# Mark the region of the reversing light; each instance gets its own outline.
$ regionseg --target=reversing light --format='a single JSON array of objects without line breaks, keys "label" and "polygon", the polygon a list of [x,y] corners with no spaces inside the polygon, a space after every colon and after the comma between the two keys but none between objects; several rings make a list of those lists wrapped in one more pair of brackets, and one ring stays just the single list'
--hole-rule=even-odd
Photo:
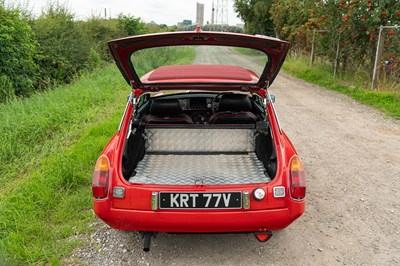
[{"label": "reversing light", "polygon": [[285,187],[281,186],[277,186],[273,188],[273,193],[275,198],[281,198],[285,197]]},{"label": "reversing light", "polygon": [[258,201],[262,200],[262,198],[263,200],[266,194],[264,190],[265,189],[259,188],[257,188],[253,190],[253,198]]},{"label": "reversing light", "polygon": [[103,156],[100,156],[96,163],[95,168],[93,175],[92,182],[92,191],[93,197],[99,199],[104,198],[108,196],[108,190],[109,182],[110,174],[109,176],[110,164],[108,159],[106,155],[101,155]]},{"label": "reversing light", "polygon": [[119,198],[123,199],[125,196],[125,188],[121,187],[114,187],[113,192],[113,197],[115,198]]},{"label": "reversing light", "polygon": [[293,156],[290,162],[290,187],[291,197],[294,199],[300,200],[304,198],[305,198],[306,192],[306,184],[304,170],[302,163],[299,157],[297,156]]}]

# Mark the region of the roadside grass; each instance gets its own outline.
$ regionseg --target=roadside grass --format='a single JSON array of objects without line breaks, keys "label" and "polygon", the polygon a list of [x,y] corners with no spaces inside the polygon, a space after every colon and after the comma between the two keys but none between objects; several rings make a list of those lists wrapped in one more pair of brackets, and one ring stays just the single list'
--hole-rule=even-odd
[{"label": "roadside grass", "polygon": [[[316,62],[311,68],[309,65],[309,59],[302,56],[292,57],[288,56],[282,68],[285,72],[291,75],[309,82],[323,87],[332,90],[345,94],[364,104],[372,106],[397,119],[400,119],[400,87],[399,83],[382,80],[379,90],[373,91],[369,89],[371,85],[369,74],[362,70],[358,70],[354,72],[350,72],[340,75],[338,78],[334,79],[331,67],[329,65]],[[240,48],[235,48],[236,51],[249,56],[260,56],[256,51]]]},{"label": "roadside grass", "polygon": [[[124,96],[129,95],[129,86],[123,81],[122,77],[117,79],[112,77],[118,75],[117,70],[112,67],[108,67],[83,78],[73,86],[66,86],[58,89],[35,95],[27,99],[14,101],[0,106],[0,144],[0,162],[1,166],[0,173],[0,191],[4,190],[8,185],[7,183],[15,181],[16,171],[22,175],[37,165],[37,158],[53,154],[59,147],[61,143],[74,141],[78,127],[83,124],[98,120],[102,116],[109,116],[108,108],[115,109],[114,105],[119,102],[114,95],[122,90]],[[50,144],[49,140],[54,140]]]},{"label": "roadside grass", "polygon": [[263,52],[253,49],[241,47],[235,47],[234,50],[240,53],[251,56],[255,56],[266,57],[266,56]]},{"label": "roadside grass", "polygon": [[0,106],[2,118],[7,117],[1,128],[1,147],[0,154],[1,158],[0,231],[0,256],[9,264],[29,264],[42,263],[59,264],[59,259],[78,244],[79,240],[69,240],[71,236],[87,230],[87,221],[94,218],[90,209],[90,174],[98,155],[116,129],[130,90],[114,66],[108,66],[82,78],[76,84],[39,94],[27,99]]},{"label": "roadside grass", "polygon": [[323,87],[332,90],[345,94],[360,102],[374,107],[397,119],[400,119],[400,90],[395,88],[391,85],[386,89],[381,86],[380,90],[373,91],[369,89],[370,83],[368,74],[361,71],[347,73],[338,77],[337,79],[334,79],[332,73],[332,69],[326,65],[317,63],[312,67],[309,66],[309,62],[306,58],[300,57],[294,58],[288,57],[283,66],[283,70],[289,74],[306,81]]},{"label": "roadside grass", "polygon": [[[76,83],[38,94],[23,100],[16,100],[0,106],[0,180],[0,265],[12,265],[43,264],[60,265],[63,258],[83,242],[77,235],[90,230],[90,222],[95,220],[91,207],[91,176],[96,159],[111,137],[116,132],[130,89],[115,66],[106,66],[82,77]],[[136,63],[146,65],[141,71],[147,71],[149,66],[154,67],[158,66],[157,55],[149,65],[148,58],[143,58]],[[179,61],[189,63],[194,59],[194,50],[182,52]]]},{"label": "roadside grass", "polygon": [[141,64],[142,68],[137,70],[138,76],[142,76],[147,72],[161,65],[172,65],[170,64],[179,65],[188,64],[192,62],[195,55],[195,50],[193,46],[175,46],[177,47],[170,46],[165,47],[160,47],[150,48],[138,51],[132,54],[131,60],[134,65],[136,61],[143,62],[143,64]]},{"label": "roadside grass", "polygon": [[10,191],[9,195],[1,199],[0,204],[4,217],[0,218],[1,230],[1,239],[5,245],[0,248],[6,250],[7,258],[11,264],[27,263],[32,264],[40,262],[58,264],[61,257],[66,254],[79,243],[79,239],[75,239],[71,236],[86,231],[89,223],[93,218],[90,208],[91,203],[90,190],[90,174],[92,170],[92,165],[114,131],[118,124],[119,115],[117,113],[106,122],[93,125],[85,132],[80,140],[60,153],[44,158],[38,166],[38,169],[31,172],[29,178],[20,183]]}]

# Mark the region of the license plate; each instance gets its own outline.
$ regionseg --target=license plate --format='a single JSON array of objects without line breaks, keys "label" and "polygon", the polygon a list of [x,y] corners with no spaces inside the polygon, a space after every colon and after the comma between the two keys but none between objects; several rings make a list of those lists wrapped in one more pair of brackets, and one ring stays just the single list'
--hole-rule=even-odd
[{"label": "license plate", "polygon": [[240,209],[242,206],[242,192],[222,192],[198,193],[190,192],[192,193],[176,192],[160,192],[159,203],[160,209]]}]

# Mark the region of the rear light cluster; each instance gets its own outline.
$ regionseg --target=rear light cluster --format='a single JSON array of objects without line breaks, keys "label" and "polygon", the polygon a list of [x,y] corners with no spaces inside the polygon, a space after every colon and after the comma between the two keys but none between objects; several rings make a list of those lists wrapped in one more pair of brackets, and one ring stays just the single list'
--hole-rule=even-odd
[{"label": "rear light cluster", "polygon": [[101,155],[103,156],[100,156],[96,163],[92,181],[92,189],[93,197],[99,199],[104,198],[108,196],[109,185],[110,173],[110,165],[109,160],[105,155]]},{"label": "rear light cluster", "polygon": [[304,170],[302,163],[299,157],[297,156],[293,156],[290,162],[290,190],[291,198],[295,199],[300,200],[304,199],[306,194],[306,184]]}]

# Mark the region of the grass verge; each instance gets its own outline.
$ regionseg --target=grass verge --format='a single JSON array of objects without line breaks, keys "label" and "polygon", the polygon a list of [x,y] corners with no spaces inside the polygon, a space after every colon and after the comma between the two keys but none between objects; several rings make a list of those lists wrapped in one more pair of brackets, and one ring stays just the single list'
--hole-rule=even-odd
[{"label": "grass verge", "polygon": [[253,56],[266,57],[266,55],[262,52],[254,49],[239,47],[234,47],[234,50],[245,55]]},{"label": "grass verge", "polygon": [[[387,83],[389,82],[383,83],[390,89],[386,90],[372,91],[364,88],[370,84],[369,82],[365,82],[365,80],[369,80],[369,76],[367,73],[360,71],[347,73],[336,79],[333,78],[332,69],[328,65],[315,63],[313,67],[309,66],[308,58],[299,56],[295,58],[291,57],[288,57],[282,67],[284,71],[291,75],[309,82],[323,87],[332,90],[345,94],[362,103],[372,106],[397,119],[400,119],[400,88],[399,84]],[[249,56],[258,56],[257,51],[241,48],[235,48],[236,51]]]},{"label": "grass verge", "polygon": [[[0,264],[13,265],[42,264],[60,265],[63,257],[70,253],[82,241],[74,236],[88,231],[90,221],[94,219],[91,207],[91,176],[96,159],[117,128],[130,90],[115,66],[107,66],[81,78],[75,84],[61,87],[54,90],[35,95],[27,99],[14,101],[0,106],[0,175]],[[194,57],[194,50],[182,51],[180,62],[190,63]],[[147,57],[136,63],[146,63],[145,71],[150,67],[156,67],[158,63],[156,55],[150,65]]]},{"label": "grass verge", "polygon": [[333,79],[332,70],[325,65],[317,64],[312,67],[309,66],[308,60],[301,58],[288,58],[283,65],[283,70],[289,74],[306,81],[323,87],[332,90],[345,94],[360,102],[374,107],[397,119],[400,119],[400,92],[382,91],[374,91],[363,89],[365,80],[366,79],[360,80],[358,73],[349,73],[337,79]]},{"label": "grass verge", "polygon": [[90,208],[90,176],[92,166],[109,138],[114,133],[129,91],[128,87],[114,66],[109,66],[84,77],[75,84],[43,93],[21,101],[17,101],[1,106],[1,116],[8,118],[1,128],[1,138],[7,138],[7,142],[1,142],[0,156],[6,157],[2,164],[0,204],[1,213],[0,220],[0,256],[8,264],[14,265],[31,264],[59,264],[62,256],[66,254],[80,242],[69,237],[87,230],[87,221],[94,218]]}]

